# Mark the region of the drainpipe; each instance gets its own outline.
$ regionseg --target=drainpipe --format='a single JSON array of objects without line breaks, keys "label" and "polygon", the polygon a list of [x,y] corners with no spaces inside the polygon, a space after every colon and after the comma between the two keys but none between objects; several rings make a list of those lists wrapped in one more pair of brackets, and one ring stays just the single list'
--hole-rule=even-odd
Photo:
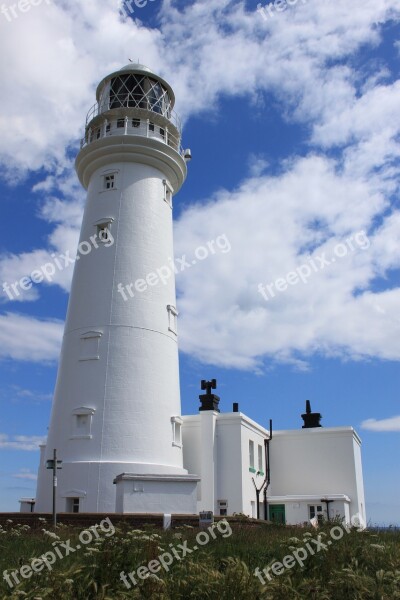
[{"label": "drainpipe", "polygon": [[267,491],[270,484],[270,448],[269,444],[272,439],[272,419],[270,419],[270,431],[269,440],[267,437],[264,441],[265,454],[266,476],[264,484],[265,484],[263,495],[264,495],[264,519],[268,521],[268,512],[267,495]]},{"label": "drainpipe", "polygon": [[260,511],[259,500],[261,491],[264,489],[264,519],[267,520],[268,513],[267,512],[267,489],[270,483],[270,471],[269,448],[269,442],[272,436],[272,420],[270,420],[270,439],[264,439],[265,459],[265,478],[262,484],[258,489],[254,478],[252,478],[253,484],[256,492],[257,514],[257,519],[261,518],[260,517]]}]

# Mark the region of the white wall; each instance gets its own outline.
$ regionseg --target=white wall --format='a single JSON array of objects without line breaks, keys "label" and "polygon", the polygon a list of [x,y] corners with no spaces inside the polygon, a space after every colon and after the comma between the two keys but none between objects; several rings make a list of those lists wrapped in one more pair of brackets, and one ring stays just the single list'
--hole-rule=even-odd
[{"label": "white wall", "polygon": [[[241,513],[252,516],[252,505],[256,500],[255,490],[251,478],[256,474],[249,471],[249,439],[253,440],[255,444],[255,450],[256,470],[258,470],[258,457],[257,450],[259,443],[262,447],[264,472],[265,472],[264,439],[269,433],[256,423],[241,413],[215,413],[211,411],[201,411],[199,415],[183,416],[183,448],[184,466],[190,472],[200,474],[198,511],[203,510],[213,510],[215,514],[219,514],[218,500],[228,500],[228,514]],[[263,477],[257,477],[257,486],[261,484]],[[260,516],[263,517],[263,506],[261,505]]]},{"label": "white wall", "polygon": [[338,494],[345,494],[351,499],[350,509],[351,515],[359,513],[361,502],[365,508],[364,492],[362,478],[360,439],[352,427],[340,427],[336,428],[315,428],[290,431],[275,431],[270,447],[271,465],[271,484],[268,496],[303,495],[316,495],[322,497]]},{"label": "white wall", "polygon": [[192,514],[196,514],[197,494],[197,480],[190,478],[180,480],[167,477],[163,478],[152,477],[142,478],[139,476],[130,476],[127,474],[121,478],[117,478],[116,489],[116,503],[115,510],[119,513],[151,513]]}]

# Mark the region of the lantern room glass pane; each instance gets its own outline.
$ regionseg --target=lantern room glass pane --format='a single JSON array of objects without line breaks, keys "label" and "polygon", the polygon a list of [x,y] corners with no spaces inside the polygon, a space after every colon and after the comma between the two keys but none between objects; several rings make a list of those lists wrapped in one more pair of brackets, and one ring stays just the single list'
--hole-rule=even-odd
[{"label": "lantern room glass pane", "polygon": [[[125,74],[112,78],[109,90],[109,108],[112,109],[124,107],[129,107],[146,109],[169,117],[170,107],[170,100],[166,89],[157,80],[140,75],[130,74]],[[104,102],[100,103],[104,106]]]}]

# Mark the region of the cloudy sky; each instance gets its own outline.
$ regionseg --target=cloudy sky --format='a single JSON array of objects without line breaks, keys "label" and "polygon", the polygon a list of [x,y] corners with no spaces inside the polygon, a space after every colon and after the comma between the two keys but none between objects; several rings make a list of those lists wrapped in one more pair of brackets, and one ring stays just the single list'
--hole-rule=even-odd
[{"label": "cloudy sky", "polygon": [[18,510],[18,497],[34,495],[39,442],[45,438],[73,267],[57,269],[52,281],[34,284],[30,290],[7,293],[2,284],[12,284],[68,251],[75,254],[85,196],[73,169],[87,111],[94,102],[96,84],[107,74],[138,58],[169,81],[177,94],[177,110],[184,122],[184,145],[193,149],[187,182],[175,200],[175,254],[190,257],[210,240],[228,240],[230,252],[218,252],[177,276],[183,413],[197,412],[200,378],[217,377],[223,410],[229,410],[232,402],[240,402],[241,410],[265,425],[271,417],[277,429],[299,428],[306,398],[322,413],[324,426],[354,425],[362,437],[368,516],[373,523],[400,523],[400,482],[397,457],[400,449],[399,363],[400,357],[400,213],[399,208],[400,126],[400,8],[396,0],[301,0],[259,11],[255,0],[143,0],[122,4],[116,0],[44,0],[22,12],[6,2],[0,12],[1,85],[0,136],[2,235],[0,242],[0,405],[0,510]]}]

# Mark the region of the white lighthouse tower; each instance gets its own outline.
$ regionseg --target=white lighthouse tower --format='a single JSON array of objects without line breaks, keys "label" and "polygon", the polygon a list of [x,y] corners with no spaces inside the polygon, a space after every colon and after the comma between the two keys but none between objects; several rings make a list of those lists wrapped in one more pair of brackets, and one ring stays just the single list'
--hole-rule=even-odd
[{"label": "white lighthouse tower", "polygon": [[196,512],[196,492],[198,477],[183,470],[176,305],[173,251],[172,197],[179,191],[185,179],[190,151],[182,151],[179,119],[173,112],[174,94],[168,83],[141,64],[130,64],[104,78],[97,88],[97,102],[88,114],[84,139],[76,161],[77,174],[87,193],[77,261],[75,265],[47,443],[42,449],[35,512],[51,511],[51,471],[46,470],[46,461],[53,458],[54,448],[63,462],[58,479],[57,505],[60,512],[116,512],[116,478],[126,486],[133,512]]}]

